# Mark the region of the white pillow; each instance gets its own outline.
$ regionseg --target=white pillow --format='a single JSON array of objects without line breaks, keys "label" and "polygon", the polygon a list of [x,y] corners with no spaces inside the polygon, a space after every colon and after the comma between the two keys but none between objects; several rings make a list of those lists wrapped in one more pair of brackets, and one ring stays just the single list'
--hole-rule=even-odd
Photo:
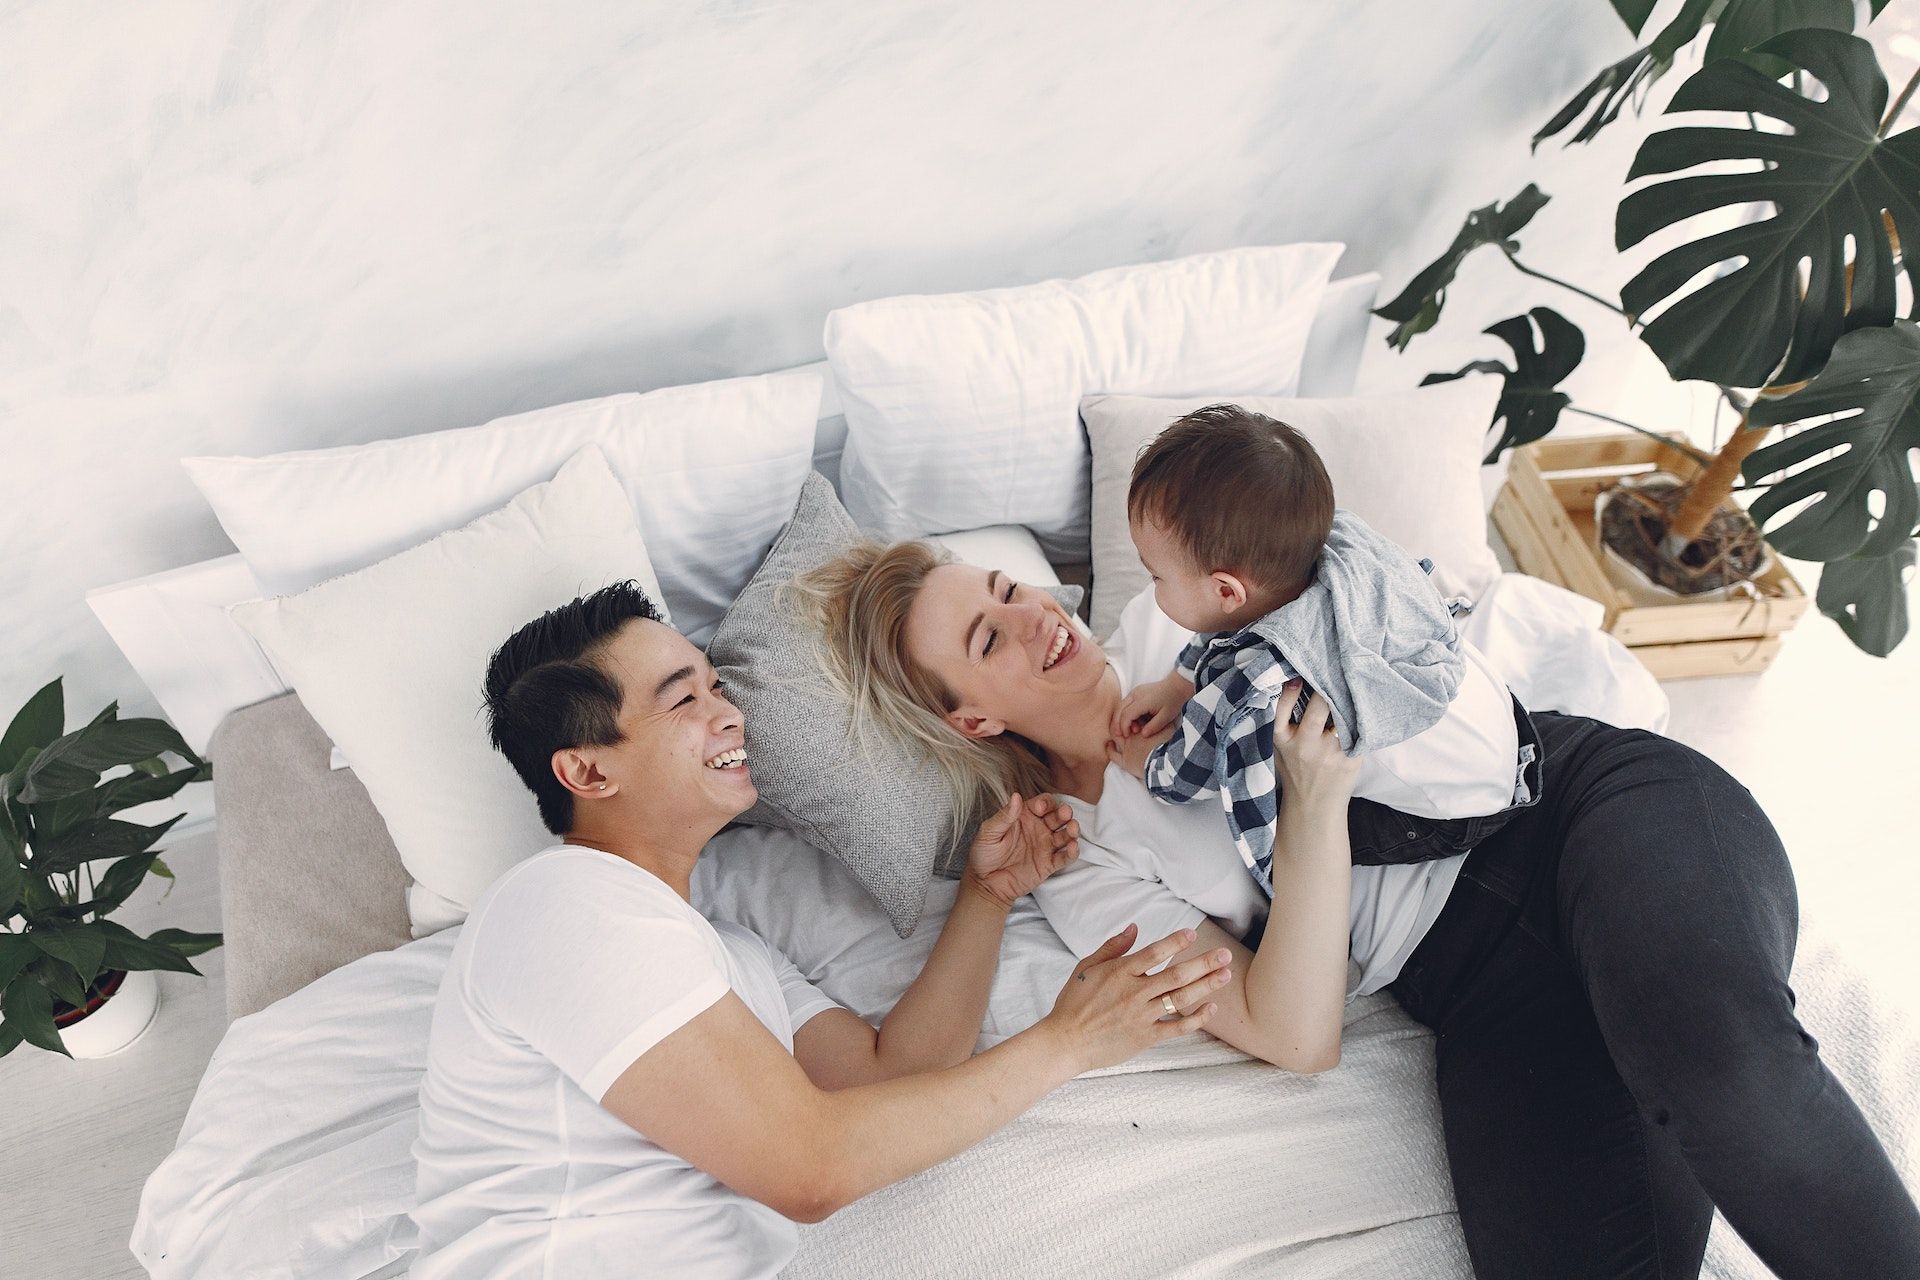
[{"label": "white pillow", "polygon": [[1056,572],[1046,558],[1031,531],[1019,525],[1003,525],[931,536],[925,540],[945,549],[961,562],[979,568],[1000,569],[1019,582],[1037,586],[1061,584]]},{"label": "white pillow", "polygon": [[1206,404],[1229,400],[1298,428],[1318,450],[1333,483],[1337,505],[1353,511],[1414,555],[1435,561],[1435,580],[1445,594],[1478,598],[1502,572],[1489,542],[1479,460],[1503,382],[1496,374],[1475,374],[1458,380],[1386,394],[1338,399],[1293,399],[1227,394],[1180,400],[1107,396],[1090,398],[1081,404],[1093,456],[1091,625],[1095,635],[1110,635],[1122,608],[1150,583],[1129,535],[1126,505],[1133,465],[1141,449],[1176,419]]},{"label": "white pillow", "polygon": [[1326,287],[1314,317],[1302,361],[1296,395],[1302,397],[1332,397],[1353,395],[1367,337],[1372,329],[1374,308],[1381,279],[1379,272],[1367,272],[1331,281]]},{"label": "white pillow", "polygon": [[482,687],[488,658],[512,633],[544,612],[615,581],[634,578],[658,601],[659,588],[627,494],[598,447],[589,445],[565,463],[551,481],[528,488],[505,507],[362,570],[328,580],[299,594],[232,605],[230,615],[268,649],[318,724],[345,753],[387,825],[409,876],[408,909],[415,938],[461,922],[481,892],[505,869],[551,843],[532,794],[487,738]]},{"label": "white pillow", "polygon": [[1311,324],[1342,243],[1305,243],[1231,250],[1014,288],[880,299],[836,310],[826,318],[824,344],[843,401],[848,431],[841,467],[841,489],[848,512],[867,531],[894,538],[1011,523],[1032,529],[1052,560],[1084,559],[1089,529],[1087,455],[1077,405],[1088,394],[1195,395],[1220,386],[1274,395],[1295,390]]},{"label": "white pillow", "polygon": [[262,457],[192,457],[184,465],[266,591],[285,594],[369,564],[497,508],[530,485],[552,478],[561,464],[588,443],[598,444],[628,493],[660,578],[664,604],[696,644],[703,644],[719,617],[751,576],[795,503],[811,454],[821,394],[819,373],[783,372],[582,401],[495,420],[481,426],[349,446]]}]

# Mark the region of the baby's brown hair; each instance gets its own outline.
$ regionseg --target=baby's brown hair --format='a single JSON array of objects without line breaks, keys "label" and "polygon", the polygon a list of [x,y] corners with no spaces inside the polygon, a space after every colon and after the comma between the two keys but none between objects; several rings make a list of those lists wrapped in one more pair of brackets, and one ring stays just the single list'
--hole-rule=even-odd
[{"label": "baby's brown hair", "polygon": [[1206,406],[1181,417],[1144,448],[1135,462],[1128,498],[1129,518],[1146,518],[1170,532],[1202,570],[1232,572],[1290,600],[1307,587],[1335,516],[1333,486],[1318,452],[1298,430],[1278,420],[1229,402]]}]

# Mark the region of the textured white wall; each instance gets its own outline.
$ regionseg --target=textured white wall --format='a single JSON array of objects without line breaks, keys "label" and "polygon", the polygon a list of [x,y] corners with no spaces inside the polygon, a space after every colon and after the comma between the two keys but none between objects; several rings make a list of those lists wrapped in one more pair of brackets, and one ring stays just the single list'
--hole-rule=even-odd
[{"label": "textured white wall", "polygon": [[[886,294],[1008,284],[1246,243],[1339,237],[1352,245],[1340,273],[1379,267],[1391,291],[1447,241],[1467,209],[1518,189],[1530,131],[1582,80],[1630,46],[1605,0],[1102,0],[1091,4],[1026,0],[512,4],[497,0],[360,5],[179,0],[153,7],[45,0],[0,10],[0,609],[0,716],[53,674],[65,672],[75,717],[114,696],[135,712],[153,705],[81,600],[86,589],[227,552],[230,546],[176,462],[184,454],[314,447],[456,426],[569,399],[783,366],[818,358],[821,318],[836,305]],[[1481,324],[1551,294],[1495,269],[1463,279],[1459,314],[1405,358],[1372,351],[1367,379],[1395,386],[1498,348],[1470,339]],[[1585,262],[1588,283],[1610,286],[1610,213],[1580,212],[1575,191],[1555,189],[1580,234],[1540,260]],[[1647,357],[1620,343],[1583,374],[1595,407],[1622,411]],[[1575,157],[1612,183],[1625,169],[1627,148]]]}]

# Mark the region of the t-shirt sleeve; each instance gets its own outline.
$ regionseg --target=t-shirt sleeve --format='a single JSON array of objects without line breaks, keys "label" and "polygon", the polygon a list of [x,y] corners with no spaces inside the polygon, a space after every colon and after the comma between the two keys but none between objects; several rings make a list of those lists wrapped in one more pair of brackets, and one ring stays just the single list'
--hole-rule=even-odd
[{"label": "t-shirt sleeve", "polygon": [[792,1030],[797,1033],[805,1023],[822,1012],[841,1006],[805,978],[797,967],[782,953],[769,944],[767,950],[787,1009]]},{"label": "t-shirt sleeve", "polygon": [[1081,857],[1034,888],[1033,897],[1057,934],[1077,956],[1086,957],[1131,922],[1139,926],[1133,951],[1150,944],[1181,928],[1196,927],[1207,918],[1206,913],[1173,892],[1164,883],[1094,859],[1095,850],[1086,849]]},{"label": "t-shirt sleeve", "polygon": [[712,929],[665,886],[647,883],[619,868],[596,868],[582,861],[566,860],[526,869],[493,900],[474,940],[468,975],[475,1006],[549,1060],[597,1102],[632,1062],[726,995],[729,985]]}]

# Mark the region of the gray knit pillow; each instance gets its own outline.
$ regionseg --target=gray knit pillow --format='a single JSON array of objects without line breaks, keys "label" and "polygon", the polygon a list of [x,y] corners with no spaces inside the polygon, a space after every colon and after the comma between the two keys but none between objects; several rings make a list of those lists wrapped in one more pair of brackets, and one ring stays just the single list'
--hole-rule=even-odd
[{"label": "gray knit pillow", "polygon": [[[869,761],[853,742],[851,711],[824,678],[820,638],[778,594],[787,580],[836,556],[862,539],[825,477],[808,473],[792,518],[749,583],[718,623],[707,653],[744,718],[751,773],[760,798],[740,821],[788,830],[840,860],[886,911],[898,935],[907,937],[917,925],[930,877],[964,870],[964,849],[949,845],[953,797],[930,757],[905,745],[880,762]],[[1080,587],[1046,587],[1071,612],[1079,606]]]}]

